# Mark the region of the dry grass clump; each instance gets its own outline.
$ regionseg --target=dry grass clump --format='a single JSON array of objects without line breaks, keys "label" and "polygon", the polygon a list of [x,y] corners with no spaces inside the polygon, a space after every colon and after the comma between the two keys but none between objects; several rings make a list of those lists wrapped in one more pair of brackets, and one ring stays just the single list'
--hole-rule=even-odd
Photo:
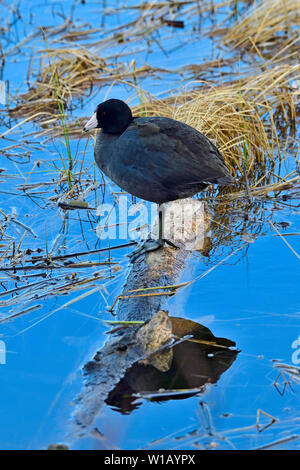
[{"label": "dry grass clump", "polygon": [[274,161],[274,155],[280,153],[280,148],[275,120],[280,121],[287,126],[292,126],[296,117],[293,94],[295,90],[288,84],[291,77],[300,75],[300,66],[279,66],[255,76],[218,86],[210,86],[204,85],[191,91],[187,90],[181,94],[162,100],[152,99],[143,103],[140,107],[135,108],[135,114],[156,116],[163,115],[182,121],[194,127],[216,142],[223,154],[233,174],[238,170],[243,174],[246,170],[249,174],[255,167],[256,163],[262,164],[267,161]]},{"label": "dry grass clump", "polygon": [[264,0],[254,5],[246,14],[229,28],[223,39],[223,43],[228,46],[235,47],[240,47],[255,50],[257,46],[272,46],[279,43],[292,42],[299,37],[300,7],[300,0]]},{"label": "dry grass clump", "polygon": [[[193,0],[180,0],[172,2],[144,2],[140,4],[107,9],[106,15],[113,14],[119,14],[126,9],[134,9],[139,13],[132,21],[107,29],[92,29],[86,24],[76,27],[71,16],[67,18],[63,25],[55,30],[44,27],[35,31],[33,37],[42,34],[46,45],[46,49],[37,51],[30,60],[27,75],[27,82],[30,86],[28,91],[13,97],[12,101],[17,105],[9,110],[11,117],[31,118],[44,127],[54,123],[58,116],[57,97],[52,85],[53,67],[60,86],[60,97],[66,110],[74,100],[92,92],[93,87],[106,84],[111,84],[117,81],[130,81],[135,84],[139,77],[154,75],[158,77],[171,71],[161,68],[155,67],[145,64],[136,67],[136,60],[137,52],[151,50],[152,44],[156,44],[164,51],[163,41],[173,36],[169,26],[180,23],[180,28],[186,28],[186,36],[191,34],[189,27],[196,28],[200,17],[204,14],[214,14],[219,8],[232,5],[236,0],[227,0],[215,5],[211,1],[201,2]],[[193,64],[171,72],[194,73],[213,68],[217,70],[222,64],[218,60],[217,63],[201,64]],[[26,43],[31,39],[27,38]]]},{"label": "dry grass clump", "polygon": [[[60,99],[63,101],[65,109],[75,99],[91,92],[94,86],[103,83],[110,83],[116,80],[125,79],[132,75],[139,76],[152,73],[151,67],[143,66],[135,69],[133,62],[128,66],[121,64],[110,64],[100,57],[83,49],[69,49],[67,50],[55,49],[46,51],[41,60],[41,65],[40,70],[34,83],[27,92],[22,94],[17,97],[17,105],[9,111],[12,117],[31,117],[40,122],[40,124],[47,125],[56,120],[58,113],[57,98],[53,83],[53,78],[54,72],[59,88]],[[48,61],[48,65],[43,65],[44,61]]]},{"label": "dry grass clump", "polygon": [[[133,114],[141,116],[167,116],[186,123],[197,129],[214,141],[225,157],[228,166],[233,174],[255,174],[259,179],[274,161],[276,157],[281,155],[280,134],[283,128],[287,132],[292,132],[295,127],[296,114],[295,105],[297,98],[295,89],[291,84],[291,80],[300,77],[300,65],[281,65],[252,76],[220,85],[209,85],[205,82],[192,83],[193,89],[187,88],[162,100],[152,96],[140,89],[136,89],[140,99],[140,105],[133,108]],[[68,123],[68,134],[70,138],[82,136],[81,130],[88,117]],[[63,134],[60,126],[52,126],[37,133],[38,136],[59,136]]]},{"label": "dry grass clump", "polygon": [[[64,135],[66,142],[73,136],[78,137],[85,119],[69,122],[65,113],[85,95],[92,93],[94,86],[118,82],[134,88],[140,96],[140,106],[134,110],[135,114],[169,116],[191,125],[215,141],[222,152],[232,173],[251,174],[255,168],[265,169],[264,163],[274,161],[275,155],[280,155],[280,147],[279,140],[282,129],[294,129],[296,113],[294,105],[295,99],[295,90],[291,86],[290,80],[300,78],[300,65],[289,65],[292,52],[291,46],[278,49],[281,55],[286,54],[285,62],[279,66],[275,60],[257,64],[251,76],[245,76],[245,70],[237,75],[232,66],[232,75],[237,79],[220,85],[211,85],[206,82],[199,82],[177,94],[165,99],[145,98],[146,92],[141,89],[138,77],[161,74],[168,71],[145,65],[137,67],[134,59],[128,62],[118,61],[121,56],[120,52],[113,58],[103,56],[105,48],[118,45],[120,41],[123,49],[124,43],[141,41],[146,27],[152,30],[158,27],[167,11],[165,4],[160,4],[159,15],[153,19],[150,4],[137,20],[120,31],[112,31],[97,43],[98,53],[92,52],[82,46],[61,49],[56,48],[40,51],[40,66],[34,82],[27,92],[17,97],[17,106],[9,111],[12,117],[24,117],[23,121],[5,132],[2,137],[24,122],[30,120],[38,121],[43,129],[35,133],[36,136],[55,136]],[[275,37],[288,39],[293,42],[297,20],[297,10],[300,0],[265,0],[247,14],[240,23],[232,26],[228,31],[224,39],[225,43],[235,46],[248,45],[255,47]],[[223,72],[223,67],[230,67],[235,58],[231,57],[204,64],[193,64],[181,67],[181,72],[195,68],[197,72],[210,68]],[[188,7],[189,2],[178,2],[187,6],[186,14],[190,14],[199,5],[194,2]],[[33,75],[30,69],[27,75],[29,80]],[[226,6],[233,3],[228,0]]]}]

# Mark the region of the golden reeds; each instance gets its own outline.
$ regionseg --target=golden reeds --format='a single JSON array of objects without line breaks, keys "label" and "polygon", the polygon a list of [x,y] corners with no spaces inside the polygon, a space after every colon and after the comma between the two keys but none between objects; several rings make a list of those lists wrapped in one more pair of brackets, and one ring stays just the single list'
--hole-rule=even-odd
[{"label": "golden reeds", "polygon": [[[300,65],[279,65],[265,71],[221,85],[210,85],[204,82],[194,82],[192,87],[187,87],[175,95],[162,99],[155,98],[143,91],[137,90],[142,99],[141,105],[133,108],[134,115],[163,116],[170,117],[189,124],[213,140],[221,150],[232,173],[252,173],[258,165],[262,165],[267,161],[273,161],[275,154],[280,155],[280,147],[276,123],[293,128],[296,116],[295,104],[295,90],[291,85],[291,80],[300,77]],[[44,129],[37,135],[62,135],[61,126],[54,126],[52,122],[44,121],[43,125]],[[78,121],[68,123],[68,134],[77,138],[86,119],[82,118]],[[53,107],[57,98],[53,96]],[[26,111],[28,104],[24,103]]]},{"label": "golden reeds", "polygon": [[143,102],[143,106],[134,109],[136,114],[159,116],[164,115],[184,122],[199,130],[217,143],[233,173],[238,170],[242,173],[246,170],[249,174],[254,169],[256,164],[263,164],[267,158],[273,161],[275,153],[281,153],[275,123],[275,117],[290,125],[295,120],[296,114],[293,95],[294,91],[289,82],[293,76],[300,76],[300,65],[275,67],[260,74],[241,79],[231,83],[218,86],[211,86],[201,83],[197,89],[183,91],[176,96],[160,100],[154,98]]},{"label": "golden reeds", "polygon": [[[145,2],[131,7],[139,12],[139,16],[132,21],[106,31],[106,35],[100,35],[101,29],[92,29],[83,25],[82,29],[76,28],[69,17],[62,28],[54,31],[44,28],[34,33],[33,38],[42,33],[47,49],[36,51],[31,58],[27,74],[27,82],[30,86],[27,92],[11,98],[16,106],[10,108],[10,115],[14,118],[36,116],[35,120],[42,126],[48,126],[53,124],[59,116],[57,106],[57,100],[51,82],[54,66],[59,80],[61,98],[65,106],[73,100],[90,93],[94,87],[128,80],[135,84],[138,78],[153,75],[159,76],[171,71],[146,64],[135,66],[135,52],[127,50],[127,46],[133,46],[146,52],[153,42],[163,49],[160,43],[165,37],[154,38],[153,34],[163,29],[169,38],[171,34],[166,32],[166,23],[173,22],[178,18],[186,26],[205,13],[215,12],[220,8],[234,4],[235,0],[225,0],[215,5],[210,1],[202,2],[191,0],[182,0],[173,2]],[[220,62],[209,64],[194,65],[197,71],[220,66]],[[182,67],[182,73],[187,69],[193,72],[193,65]],[[94,40],[84,46],[83,40],[88,38]],[[48,42],[48,38],[54,35],[58,37]],[[110,10],[112,14],[118,12],[117,8]],[[123,58],[129,56],[133,57],[127,61]],[[64,46],[56,46],[59,41]]]},{"label": "golden reeds", "polygon": [[[240,18],[228,29],[223,39],[224,44],[233,48],[241,47],[254,50],[256,46],[271,46],[275,43],[278,48],[278,41],[282,46],[286,41],[290,41],[299,37],[300,7],[300,0],[265,0],[254,4],[252,8],[246,12],[244,16]],[[299,49],[299,40],[298,42],[298,51]]]},{"label": "golden reeds", "polygon": [[[137,21],[98,37],[101,30],[83,29],[77,28],[66,20],[61,28],[56,30],[57,36],[45,49],[37,52],[30,62],[27,77],[29,90],[10,99],[16,106],[9,110],[10,116],[24,119],[5,130],[1,136],[9,138],[28,121],[36,121],[41,128],[30,133],[36,137],[55,136],[78,137],[87,118],[73,119],[65,115],[73,105],[78,106],[81,98],[92,93],[94,87],[117,83],[132,91],[132,99],[139,98],[140,105],[133,108],[135,115],[169,116],[193,126],[216,142],[237,182],[233,187],[219,192],[212,187],[200,196],[213,207],[212,234],[207,252],[211,254],[220,247],[232,245],[233,251],[203,274],[203,276],[241,250],[263,230],[265,221],[270,216],[263,206],[265,201],[276,200],[276,205],[282,204],[285,199],[278,197],[281,193],[299,186],[300,176],[296,170],[275,169],[275,164],[285,157],[286,143],[281,140],[282,129],[293,133],[296,117],[295,104],[300,93],[291,81],[300,79],[300,65],[294,65],[297,52],[296,28],[299,23],[300,0],[267,0],[259,3],[227,30],[223,42],[237,52],[206,62],[192,63],[172,71],[178,78],[205,77],[206,80],[192,82],[186,86],[169,92],[167,98],[154,97],[142,89],[143,83],[138,79],[147,76],[166,76],[171,71],[145,64],[136,65],[134,52],[125,46],[129,44],[144,47],[148,35],[162,27],[167,11],[171,21],[183,19],[179,7],[185,6],[190,17],[208,10],[233,5],[235,0],[225,0],[214,7],[213,2],[182,1],[141,3],[133,7],[143,12]],[[111,247],[107,261],[96,261],[64,263],[67,259],[103,251],[103,248],[64,255],[48,253],[43,257],[27,260],[24,245],[25,232],[30,234],[30,228],[21,224],[22,234],[18,241],[7,239],[0,257],[4,264],[9,259],[11,265],[2,267],[0,271],[27,275],[49,275],[50,271],[64,273],[73,269],[71,282],[55,285],[45,294],[43,285],[37,285],[34,293],[42,299],[49,295],[67,294],[85,286],[93,288],[95,280],[105,278],[107,274],[105,270],[98,275],[85,277],[81,272],[96,266],[108,266],[111,277],[119,267],[110,257]],[[70,169],[73,173],[73,187],[66,185],[67,175],[55,166],[50,166],[57,178],[53,181],[54,191],[49,191],[49,200],[65,210],[79,208],[77,198],[83,194],[82,172],[84,167],[84,153],[80,165],[80,171],[73,169],[80,154],[71,161]],[[160,286],[158,293],[146,288],[147,292],[129,291],[115,301],[134,296],[171,295],[181,286]],[[26,184],[41,163],[37,159],[19,190],[30,196],[29,190],[43,183]],[[24,297],[14,288],[5,295],[19,294],[10,301],[17,303],[27,299],[34,285],[21,287]],[[245,61],[239,68],[239,57],[242,48],[253,51],[251,74]],[[299,254],[278,231],[270,219],[269,225],[298,259]],[[3,218],[0,223],[0,236],[6,235],[8,216],[0,210]],[[92,289],[60,307],[66,307],[90,294],[97,293],[98,289]],[[271,61],[265,62],[266,52],[273,44],[276,48]],[[86,172],[97,202],[95,180],[89,176],[89,168]],[[236,212],[242,221],[239,225],[231,223]],[[95,42],[84,47],[83,43],[88,37]],[[21,143],[14,143],[6,148],[10,150]],[[24,40],[10,51],[24,45]],[[188,25],[188,18],[184,17],[184,26]],[[241,239],[248,243],[241,246]],[[86,141],[91,152],[93,147]],[[77,271],[79,279],[74,281]],[[163,38],[158,38],[164,46]],[[69,201],[74,196],[75,202]]]},{"label": "golden reeds", "polygon": [[[184,88],[170,94],[168,98],[158,99],[148,95],[136,78],[170,71],[154,68],[149,65],[136,66],[135,59],[128,63],[121,61],[111,61],[80,45],[76,47],[60,49],[54,48],[41,51],[41,64],[35,81],[27,92],[17,97],[17,106],[9,111],[12,116],[25,118],[23,122],[30,120],[37,120],[43,129],[35,135],[63,135],[59,120],[57,94],[53,85],[53,66],[59,90],[59,97],[66,112],[72,101],[92,92],[94,85],[114,83],[124,84],[134,89],[140,100],[140,106],[133,109],[135,114],[168,116],[187,123],[214,140],[224,155],[232,174],[252,174],[257,167],[263,168],[264,163],[274,161],[274,155],[280,155],[278,127],[293,128],[295,121],[295,90],[291,85],[291,80],[300,78],[300,65],[290,65],[289,59],[291,51],[290,46],[285,46],[277,53],[286,54],[287,60],[283,65],[277,65],[276,58],[272,61],[260,63],[253,67],[253,73],[247,76],[245,69],[235,73],[236,78],[220,84],[211,84],[206,81],[196,81]],[[277,31],[284,31],[288,24],[288,39],[292,40],[298,14],[292,15],[300,0],[271,1],[267,0],[252,9],[239,24],[235,24],[227,33],[224,39],[225,44],[241,45],[240,34],[244,41],[250,40],[251,44],[255,46]],[[144,4],[146,10],[142,12],[142,16],[122,33],[122,41],[135,40],[142,36],[145,26],[143,20],[148,19],[147,28],[156,28],[159,22],[152,18],[148,18],[153,6]],[[222,78],[222,66],[230,66],[234,77],[234,66],[231,59],[214,61],[207,64],[195,64],[196,71],[204,71],[205,67],[220,70]],[[85,119],[81,118],[75,122],[67,122],[68,137],[78,137]],[[107,38],[100,41],[100,50],[119,42],[113,31]],[[158,17],[161,19],[163,4],[158,4]],[[49,65],[44,65],[46,55]],[[263,27],[268,19],[268,27]],[[14,129],[5,131],[5,135]],[[129,38],[129,31],[133,36]]]},{"label": "golden reeds", "polygon": [[75,99],[90,93],[94,86],[128,79],[133,76],[138,77],[154,74],[156,72],[164,73],[164,70],[145,65],[139,67],[135,67],[132,61],[129,65],[123,64],[115,65],[109,64],[103,59],[94,54],[83,49],[69,49],[65,50],[56,49],[47,51],[48,58],[52,63],[42,67],[34,83],[27,92],[20,95],[16,98],[17,105],[9,111],[12,117],[27,116],[35,116],[41,125],[46,126],[54,123],[59,116],[57,102],[57,97],[52,83],[53,67],[55,67],[55,72],[59,83],[60,95],[65,108]]}]

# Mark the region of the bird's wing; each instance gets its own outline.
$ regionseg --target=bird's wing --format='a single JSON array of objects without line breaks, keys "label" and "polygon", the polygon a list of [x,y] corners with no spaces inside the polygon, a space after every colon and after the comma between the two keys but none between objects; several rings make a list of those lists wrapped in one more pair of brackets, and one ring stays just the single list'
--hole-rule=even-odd
[{"label": "bird's wing", "polygon": [[214,183],[220,178],[226,177],[231,178],[223,157],[214,144],[202,134],[193,128],[183,123],[167,118],[153,117],[155,118],[136,118],[120,138],[119,142],[123,148],[130,146],[132,152],[124,152],[124,158],[128,166],[132,165],[139,168],[143,171],[151,171],[158,181],[168,184],[192,184],[201,182]]},{"label": "bird's wing", "polygon": [[115,138],[111,147],[111,156],[106,156],[106,174],[118,185],[130,193],[148,201],[161,202],[189,196],[197,193],[210,183],[229,184],[232,179],[221,155],[213,144],[204,136],[189,126],[167,118],[136,118],[133,122],[120,137]]}]

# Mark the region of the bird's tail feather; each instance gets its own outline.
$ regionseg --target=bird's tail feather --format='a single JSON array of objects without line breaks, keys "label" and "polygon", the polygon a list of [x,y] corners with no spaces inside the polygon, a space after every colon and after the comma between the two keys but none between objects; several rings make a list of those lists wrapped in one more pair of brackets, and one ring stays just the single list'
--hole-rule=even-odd
[{"label": "bird's tail feather", "polygon": [[226,175],[216,179],[216,183],[219,185],[230,185],[234,183],[235,182],[234,178],[230,175]]}]

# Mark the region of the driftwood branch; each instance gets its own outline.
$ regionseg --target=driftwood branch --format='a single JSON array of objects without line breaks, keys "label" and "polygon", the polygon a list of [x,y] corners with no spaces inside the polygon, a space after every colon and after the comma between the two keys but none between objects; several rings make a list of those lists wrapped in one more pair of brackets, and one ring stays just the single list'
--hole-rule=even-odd
[{"label": "driftwood branch", "polygon": [[[157,311],[166,309],[170,295],[175,292],[167,286],[173,286],[178,283],[190,254],[195,249],[201,250],[209,225],[209,216],[202,202],[189,198],[182,200],[175,201],[164,205],[164,236],[176,245],[178,249],[171,248],[167,245],[163,248],[141,256],[133,263],[123,288],[116,312],[116,317],[120,320],[149,320]],[[158,234],[157,222],[152,230],[151,238],[157,238]],[[168,287],[160,290],[159,287]]]},{"label": "driftwood branch", "polygon": [[[233,362],[236,352],[227,349],[234,344],[228,340],[214,337],[209,329],[188,320],[169,317],[166,311],[169,297],[174,293],[192,249],[200,250],[204,242],[205,235],[209,227],[209,217],[202,202],[192,199],[186,199],[166,204],[164,210],[164,236],[177,245],[177,249],[167,246],[155,251],[140,255],[131,266],[122,293],[117,300],[115,310],[116,318],[121,321],[144,321],[142,325],[128,325],[115,328],[111,331],[108,339],[92,360],[84,366],[85,385],[77,401],[77,405],[73,417],[73,426],[70,435],[85,433],[90,429],[103,406],[107,403],[120,404],[120,396],[128,396],[128,389],[133,392],[133,397],[124,406],[130,409],[134,408],[134,395],[144,390],[155,390],[159,383],[175,373],[178,387],[182,389],[186,379],[186,365],[180,370],[180,359],[176,359],[178,370],[174,370],[174,356],[184,357],[188,354],[196,355],[201,371],[206,370],[203,381],[192,382],[193,393],[199,391],[207,382],[216,381],[219,375]],[[211,372],[211,363],[207,364],[207,348],[212,352],[222,353],[222,363]],[[152,230],[152,237],[157,236],[157,225]],[[205,365],[199,363],[200,356],[204,359]],[[125,386],[127,393],[122,395]],[[195,368],[197,362],[193,360]],[[140,387],[135,387],[138,382]]]}]

